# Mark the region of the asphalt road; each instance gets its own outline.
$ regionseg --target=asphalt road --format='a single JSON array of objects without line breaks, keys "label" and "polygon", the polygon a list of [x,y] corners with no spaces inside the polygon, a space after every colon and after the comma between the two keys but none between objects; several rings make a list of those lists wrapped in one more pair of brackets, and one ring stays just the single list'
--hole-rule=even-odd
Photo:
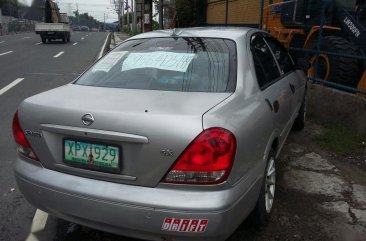
[{"label": "asphalt road", "polygon": [[107,33],[97,33],[73,32],[71,38],[71,42],[66,44],[55,41],[49,44],[42,44],[39,36],[33,33],[20,34],[0,37],[0,150],[0,241],[16,241],[25,240],[29,235],[33,218],[36,210],[24,199],[17,188],[12,170],[12,162],[15,157],[15,146],[12,136],[11,122],[14,114],[21,101],[28,97],[47,90],[63,85],[72,81],[96,60],[107,37]]}]

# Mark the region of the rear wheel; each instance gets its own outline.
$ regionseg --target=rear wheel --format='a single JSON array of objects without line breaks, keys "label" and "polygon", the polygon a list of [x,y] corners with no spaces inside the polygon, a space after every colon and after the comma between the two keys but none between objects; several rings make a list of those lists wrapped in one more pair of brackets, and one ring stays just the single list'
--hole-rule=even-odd
[{"label": "rear wheel", "polygon": [[70,42],[71,35],[69,34],[68,33],[67,42]]},{"label": "rear wheel", "polygon": [[267,164],[265,170],[264,176],[260,193],[256,206],[252,213],[252,216],[256,224],[260,226],[264,226],[268,223],[272,209],[274,200],[275,190],[276,179],[275,156],[275,152],[271,149],[268,159]]},{"label": "rear wheel", "polygon": [[67,41],[67,34],[64,34],[62,39],[63,43],[66,43]]},{"label": "rear wheel", "polygon": [[[311,66],[307,74],[311,77],[316,77],[324,80],[328,80],[336,83],[343,84],[349,86],[355,87],[358,82],[360,77],[360,73],[359,64],[357,59],[330,55],[324,54],[320,54],[318,60],[318,68],[316,68],[316,62],[318,56],[314,55],[309,58]],[[357,49],[348,41],[342,37],[334,36],[327,36],[322,39],[321,47],[321,51],[327,52],[331,52],[339,54],[358,55]],[[316,45],[312,50],[317,51]]]},{"label": "rear wheel", "polygon": [[42,43],[45,44],[46,42],[46,38],[45,37],[41,37]]}]

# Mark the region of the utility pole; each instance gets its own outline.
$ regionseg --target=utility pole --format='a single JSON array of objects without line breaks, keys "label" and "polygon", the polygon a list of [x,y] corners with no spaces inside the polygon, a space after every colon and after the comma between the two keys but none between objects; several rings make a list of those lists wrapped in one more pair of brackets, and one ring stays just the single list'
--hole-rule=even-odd
[{"label": "utility pole", "polygon": [[163,0],[159,0],[159,29],[164,29],[163,20],[163,16],[164,18],[163,13]]},{"label": "utility pole", "polygon": [[77,11],[78,25],[79,27],[80,25],[80,20],[79,15],[80,15],[78,7],[78,3],[76,3]]},{"label": "utility pole", "polygon": [[123,32],[124,22],[124,8],[125,0],[110,0],[111,4],[114,5],[114,8],[118,16],[118,21],[120,28],[120,32]]},{"label": "utility pole", "polygon": [[106,31],[106,13],[104,13],[104,31]]},{"label": "utility pole", "polygon": [[7,1],[8,5],[8,16],[12,17],[10,16],[12,16],[12,11],[10,7],[10,0]]},{"label": "utility pole", "polygon": [[124,1],[119,0],[119,12],[121,13],[120,16],[121,16],[120,21],[121,25],[120,32],[123,32],[124,22]]},{"label": "utility pole", "polygon": [[133,34],[136,34],[137,30],[137,17],[136,12],[137,8],[136,5],[136,1],[134,0],[130,0],[132,1],[132,5],[133,21]]},{"label": "utility pole", "polygon": [[260,17],[259,29],[263,29],[263,21],[264,7],[264,0],[261,0],[261,5],[260,3],[261,8]]},{"label": "utility pole", "polygon": [[128,0],[127,2],[126,8],[127,10],[127,27],[128,33],[130,30],[130,22],[129,13],[129,9]]}]

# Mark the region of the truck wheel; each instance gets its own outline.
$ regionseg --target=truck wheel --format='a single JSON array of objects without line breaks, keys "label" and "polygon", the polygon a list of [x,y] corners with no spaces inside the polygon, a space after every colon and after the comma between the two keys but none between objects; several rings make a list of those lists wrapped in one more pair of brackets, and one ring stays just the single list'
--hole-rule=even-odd
[{"label": "truck wheel", "polygon": [[46,38],[42,37],[41,39],[43,44],[47,43],[46,42]]},{"label": "truck wheel", "polygon": [[276,177],[275,160],[275,153],[272,149],[269,154],[266,166],[262,183],[261,189],[257,203],[252,213],[251,212],[251,217],[254,221],[256,225],[261,226],[265,226],[269,221],[273,205],[275,190]]},{"label": "truck wheel", "polygon": [[[328,80],[337,83],[342,84],[353,87],[356,87],[359,80],[361,76],[359,75],[361,74],[358,60],[353,58],[349,58],[324,54],[320,54],[318,61],[318,70],[315,74],[316,68],[316,63],[317,55],[310,56],[310,64],[311,66],[308,72],[308,77],[316,77],[324,80]],[[327,52],[331,52],[339,54],[358,55],[357,49],[348,41],[342,37],[334,36],[327,36],[322,39],[321,47],[321,51]],[[314,46],[312,50],[317,51],[316,46]],[[317,45],[315,41],[314,45]]]},{"label": "truck wheel", "polygon": [[68,33],[67,42],[70,42],[71,35],[69,34]]},{"label": "truck wheel", "polygon": [[63,43],[66,43],[67,41],[67,36],[68,35],[64,34],[62,39]]}]

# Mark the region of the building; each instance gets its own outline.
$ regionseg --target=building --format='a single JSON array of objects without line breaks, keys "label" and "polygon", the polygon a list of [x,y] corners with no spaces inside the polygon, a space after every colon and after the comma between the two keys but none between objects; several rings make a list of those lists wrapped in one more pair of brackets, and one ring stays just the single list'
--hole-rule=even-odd
[{"label": "building", "polygon": [[207,0],[206,21],[206,25],[236,25],[256,27],[260,24],[260,20],[262,11],[262,6],[266,6],[269,4],[280,2],[282,2],[285,0]]}]

